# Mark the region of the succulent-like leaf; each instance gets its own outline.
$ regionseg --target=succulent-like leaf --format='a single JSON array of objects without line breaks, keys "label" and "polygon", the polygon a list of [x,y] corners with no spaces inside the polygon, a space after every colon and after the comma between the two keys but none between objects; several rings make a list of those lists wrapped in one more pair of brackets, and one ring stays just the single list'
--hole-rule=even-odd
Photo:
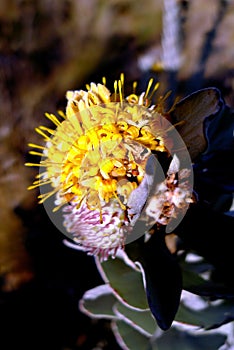
[{"label": "succulent-like leaf", "polygon": [[187,331],[179,330],[173,327],[159,338],[156,339],[153,343],[153,350],[199,350],[203,349],[208,350],[218,350],[224,343],[226,339],[226,336],[220,333],[206,334],[193,334]]},{"label": "succulent-like leaf", "polygon": [[122,321],[118,321],[116,322],[112,322],[112,329],[115,335],[117,341],[123,350],[149,350],[151,349],[149,339],[150,338],[140,333],[136,330],[126,323]]},{"label": "succulent-like leaf", "polygon": [[179,306],[182,287],[182,279],[180,267],[175,259],[166,247],[164,235],[158,230],[142,248],[143,254],[143,258],[142,262],[145,275],[146,288],[148,301],[151,311],[161,329],[165,330],[169,329],[173,321]]},{"label": "succulent-like leaf", "polygon": [[223,302],[218,305],[212,305],[205,308],[201,310],[196,310],[189,308],[181,303],[177,314],[175,319],[180,322],[198,326],[206,329],[210,329],[217,328],[224,324],[225,324],[234,320],[234,302]]},{"label": "succulent-like leaf", "polygon": [[115,304],[114,309],[115,314],[121,319],[130,325],[141,333],[147,335],[145,336],[150,336],[154,334],[156,330],[157,326],[155,321],[150,311],[146,310],[139,311],[128,308],[124,305],[119,302]]},{"label": "succulent-like leaf", "polygon": [[100,273],[106,283],[109,283],[114,293],[119,300],[130,307],[138,309],[148,309],[148,305],[145,290],[143,285],[142,274],[135,264],[130,260],[124,252],[122,252],[122,256],[124,256],[125,261],[117,257],[114,260],[110,259],[101,263],[96,257],[96,263]]},{"label": "succulent-like leaf", "polygon": [[113,310],[114,305],[117,301],[112,292],[110,286],[106,284],[107,285],[101,285],[85,292],[82,298],[79,302],[79,307],[81,311],[90,317],[95,318],[99,318],[112,319],[117,318]]},{"label": "succulent-like leaf", "polygon": [[150,337],[155,331],[157,326],[153,317],[149,310],[143,310],[139,311],[137,310],[131,309],[117,300],[113,293],[113,291],[109,284],[104,284],[106,285],[101,285],[85,292],[85,293],[79,303],[79,307],[81,311],[90,317],[95,318],[102,319],[121,320],[128,324],[142,334]]}]

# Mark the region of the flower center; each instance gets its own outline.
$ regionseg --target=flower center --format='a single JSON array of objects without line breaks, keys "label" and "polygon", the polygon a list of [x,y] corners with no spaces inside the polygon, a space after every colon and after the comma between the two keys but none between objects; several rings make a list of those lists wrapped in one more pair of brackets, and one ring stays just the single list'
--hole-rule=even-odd
[{"label": "flower center", "polygon": [[85,196],[87,206],[91,209],[96,209],[100,207],[100,200],[108,203],[110,199],[114,198],[118,199],[122,209],[126,209],[127,200],[130,194],[141,182],[144,176],[146,162],[151,150],[162,146],[159,140],[143,127],[139,127],[125,121],[119,121],[116,123],[111,123],[97,126],[90,130],[76,139],[69,151],[62,167],[60,181],[63,187],[62,190],[66,201],[74,200],[79,204]]}]

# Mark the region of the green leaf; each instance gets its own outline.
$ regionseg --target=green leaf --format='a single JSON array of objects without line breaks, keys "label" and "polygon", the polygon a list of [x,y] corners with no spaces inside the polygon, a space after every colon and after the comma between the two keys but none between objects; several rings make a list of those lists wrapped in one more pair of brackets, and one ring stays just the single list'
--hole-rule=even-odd
[{"label": "green leaf", "polygon": [[137,268],[132,261],[132,266],[127,265],[123,260],[119,258],[115,258],[114,260],[110,259],[101,263],[96,259],[97,266],[106,283],[109,283],[117,297],[120,301],[133,307],[140,309],[147,309],[150,307],[148,305],[142,278],[142,274]]},{"label": "green leaf", "polygon": [[102,285],[87,291],[83,296],[79,303],[79,307],[81,311],[90,317],[97,318],[105,318],[110,319],[117,318],[113,310],[113,307],[116,302],[116,298],[113,295],[111,290],[108,285]]},{"label": "green leaf", "polygon": [[200,350],[218,350],[220,346],[224,344],[226,337],[225,335],[219,333],[205,334],[193,334],[189,332],[179,330],[175,328],[171,328],[171,329],[163,334],[160,338],[156,339],[153,343],[153,350]]},{"label": "green leaf", "polygon": [[222,302],[221,304],[214,306],[209,306],[201,310],[193,310],[187,307],[181,303],[177,314],[175,319],[180,322],[198,326],[207,329],[211,329],[219,327],[224,324],[230,322],[234,320],[234,303],[228,302]]},{"label": "green leaf", "polygon": [[132,327],[144,334],[150,337],[155,331],[157,326],[155,321],[150,311],[146,310],[142,310],[140,311],[131,309],[118,301],[114,295],[112,290],[108,284],[99,286],[87,291],[83,296],[79,304],[81,311],[90,317],[96,318],[117,319],[122,320],[128,324]]},{"label": "green leaf", "polygon": [[124,305],[119,303],[117,303],[114,308],[116,316],[117,316],[130,325],[134,328],[139,329],[139,328],[146,332],[149,336],[154,334],[156,330],[157,326],[155,321],[150,311],[141,311],[133,310],[128,308]]},{"label": "green leaf", "polygon": [[112,329],[115,335],[117,341],[120,346],[123,350],[149,350],[151,349],[149,339],[150,338],[140,333],[124,322],[122,321],[118,321],[116,322],[112,322]]}]

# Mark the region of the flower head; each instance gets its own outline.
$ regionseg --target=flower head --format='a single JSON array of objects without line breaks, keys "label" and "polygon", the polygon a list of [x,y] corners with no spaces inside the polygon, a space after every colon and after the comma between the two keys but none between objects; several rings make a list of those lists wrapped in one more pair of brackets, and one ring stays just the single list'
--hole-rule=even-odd
[{"label": "flower head", "polygon": [[[138,96],[135,92],[136,84],[133,84],[133,93],[124,98],[123,75],[120,79],[114,83],[114,94],[110,92],[105,85],[105,80],[102,85],[92,83],[87,87],[87,91],[68,91],[66,95],[67,99],[66,113],[59,112],[61,119],[52,114],[46,113],[46,117],[56,125],[56,130],[41,126],[35,130],[44,138],[45,146],[29,145],[44,152],[30,151],[31,154],[41,155],[40,169],[44,169],[37,177],[30,189],[48,184],[53,188],[50,192],[39,194],[40,204],[56,193],[55,211],[64,206],[64,224],[67,230],[72,233],[75,240],[93,254],[113,255],[118,247],[122,247],[132,219],[128,205],[129,196],[138,188],[145,176],[147,161],[152,152],[161,152],[168,153],[164,140],[164,132],[159,122],[163,112],[163,101],[151,106],[151,98],[159,84],[152,86],[154,80],[150,80],[147,90]],[[36,164],[28,163],[29,167]]]}]

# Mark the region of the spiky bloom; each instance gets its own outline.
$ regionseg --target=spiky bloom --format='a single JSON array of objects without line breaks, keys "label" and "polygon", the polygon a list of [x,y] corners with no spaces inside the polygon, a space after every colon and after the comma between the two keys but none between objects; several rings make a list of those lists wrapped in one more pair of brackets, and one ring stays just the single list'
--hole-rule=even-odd
[{"label": "spiky bloom", "polygon": [[[114,94],[110,92],[105,85],[92,83],[87,87],[87,91],[68,91],[66,95],[68,101],[65,114],[60,111],[60,119],[54,115],[46,113],[46,117],[52,121],[57,128],[55,130],[42,126],[35,129],[45,140],[45,146],[29,145],[42,151],[30,151],[31,154],[43,156],[39,166],[44,169],[37,177],[30,189],[47,184],[51,184],[52,190],[48,193],[39,194],[40,204],[56,193],[55,211],[64,205],[64,224],[68,231],[72,233],[75,240],[93,254],[99,254],[103,256],[114,255],[117,248],[122,247],[133,215],[128,212],[128,200],[131,193],[139,187],[145,175],[145,170],[148,158],[151,152],[167,152],[163,137],[164,132],[159,128],[158,118],[163,112],[163,100],[154,106],[150,106],[150,100],[158,85],[152,85],[154,80],[150,80],[147,90],[139,96],[135,93],[136,84],[133,85],[133,92],[130,96],[124,97],[123,90],[123,75],[120,80],[114,83]],[[28,166],[37,165],[28,162]]]}]

